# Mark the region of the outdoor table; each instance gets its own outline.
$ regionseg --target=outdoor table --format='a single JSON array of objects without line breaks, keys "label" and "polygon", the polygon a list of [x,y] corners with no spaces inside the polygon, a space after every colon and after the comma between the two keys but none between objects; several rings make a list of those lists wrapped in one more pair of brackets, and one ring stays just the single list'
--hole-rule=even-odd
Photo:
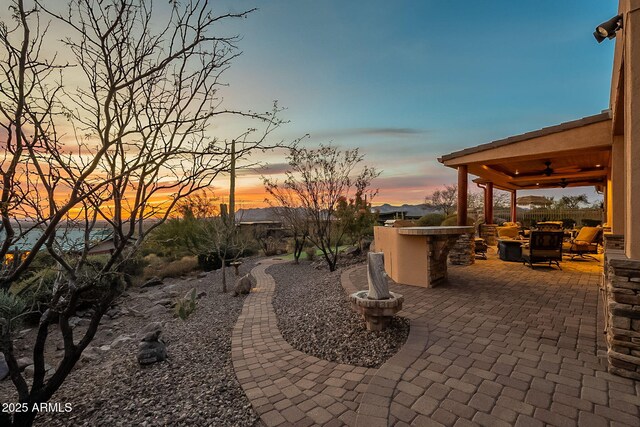
[{"label": "outdoor table", "polygon": [[447,258],[450,250],[461,235],[473,233],[474,228],[470,226],[441,226],[439,227],[374,227],[375,243],[375,250],[384,253],[385,270],[390,277],[398,283],[424,287],[431,287],[447,279]]},{"label": "outdoor table", "polygon": [[527,242],[526,240],[510,239],[498,239],[498,248],[499,258],[504,261],[518,262],[522,261],[522,244]]}]

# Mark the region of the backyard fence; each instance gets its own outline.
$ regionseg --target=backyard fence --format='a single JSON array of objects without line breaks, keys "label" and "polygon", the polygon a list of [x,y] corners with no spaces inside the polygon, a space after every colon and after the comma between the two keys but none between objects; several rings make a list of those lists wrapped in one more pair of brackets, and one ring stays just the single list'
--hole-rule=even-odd
[{"label": "backyard fence", "polygon": [[[517,221],[524,226],[528,227],[538,222],[547,221],[563,221],[566,228],[572,223],[578,226],[587,225],[597,222],[601,224],[604,222],[604,210],[599,208],[567,209],[540,208],[528,210],[518,209],[517,214]],[[494,217],[498,222],[505,221],[511,221],[511,214],[509,209],[498,209],[494,211]]]}]

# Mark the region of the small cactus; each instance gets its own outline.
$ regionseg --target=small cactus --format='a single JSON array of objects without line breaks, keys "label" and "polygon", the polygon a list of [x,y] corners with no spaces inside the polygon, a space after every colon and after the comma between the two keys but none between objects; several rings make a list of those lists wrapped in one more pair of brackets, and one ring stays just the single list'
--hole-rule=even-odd
[{"label": "small cactus", "polygon": [[194,287],[189,293],[182,298],[178,299],[175,308],[176,316],[183,320],[185,320],[195,311],[196,307],[196,290]]}]

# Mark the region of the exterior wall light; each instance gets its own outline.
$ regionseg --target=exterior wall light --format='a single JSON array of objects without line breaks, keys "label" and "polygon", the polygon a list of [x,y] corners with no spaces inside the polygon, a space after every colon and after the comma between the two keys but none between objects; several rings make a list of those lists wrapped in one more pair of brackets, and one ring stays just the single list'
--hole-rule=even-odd
[{"label": "exterior wall light", "polygon": [[600,43],[606,38],[612,39],[616,37],[616,32],[622,28],[623,24],[622,15],[617,15],[609,20],[597,26],[593,34],[598,43]]}]

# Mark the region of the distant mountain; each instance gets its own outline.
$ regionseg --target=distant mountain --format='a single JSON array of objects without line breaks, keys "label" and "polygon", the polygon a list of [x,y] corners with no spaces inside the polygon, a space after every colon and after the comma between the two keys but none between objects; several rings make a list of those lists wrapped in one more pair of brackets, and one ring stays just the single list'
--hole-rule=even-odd
[{"label": "distant mountain", "polygon": [[382,205],[372,207],[372,210],[378,211],[380,215],[388,216],[396,214],[405,218],[418,218],[431,213],[442,213],[437,209],[424,204],[413,205],[405,204],[400,206],[396,206],[388,204],[384,204]]},{"label": "distant mountain", "polygon": [[[382,205],[372,207],[372,210],[378,211],[381,216],[395,216],[407,218],[419,218],[427,214],[440,212],[436,209],[423,204],[413,205],[405,204],[398,206],[387,204]],[[239,209],[236,213],[236,221],[241,222],[281,221],[281,217],[277,212],[277,208],[270,207],[262,208]]]}]

